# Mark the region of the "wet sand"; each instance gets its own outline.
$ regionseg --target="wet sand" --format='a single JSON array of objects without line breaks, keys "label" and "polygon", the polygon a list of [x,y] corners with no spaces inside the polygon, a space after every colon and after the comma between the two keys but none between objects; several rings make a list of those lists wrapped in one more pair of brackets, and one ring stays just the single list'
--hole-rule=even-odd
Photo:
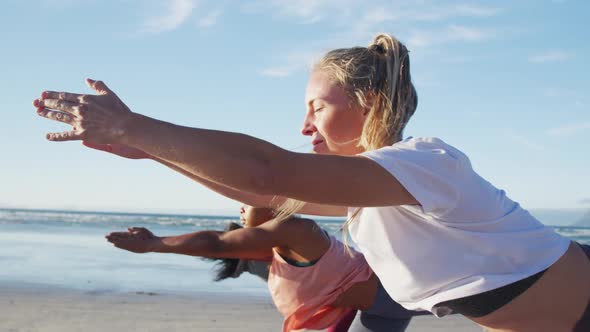
[{"label": "wet sand", "polygon": [[[275,332],[281,330],[282,318],[271,302],[270,298],[242,296],[234,297],[229,294],[212,293],[183,295],[147,292],[121,293],[105,291],[82,291],[45,287],[14,287],[0,286],[0,331],[20,332],[25,331],[53,331],[57,332],[82,331],[206,331],[270,331]],[[439,319],[429,316],[415,317],[407,331],[412,332],[475,332],[483,330],[460,316],[455,316]]]}]

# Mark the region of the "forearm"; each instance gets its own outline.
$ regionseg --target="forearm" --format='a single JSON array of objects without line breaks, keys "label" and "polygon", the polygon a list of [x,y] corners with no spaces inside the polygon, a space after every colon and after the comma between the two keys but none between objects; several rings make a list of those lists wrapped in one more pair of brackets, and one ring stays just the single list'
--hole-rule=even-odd
[{"label": "forearm", "polygon": [[272,176],[269,171],[272,160],[271,156],[276,156],[287,151],[269,143],[250,136],[235,133],[184,127],[153,119],[137,114],[133,114],[119,139],[121,143],[140,149],[151,155],[174,164],[192,175],[212,183],[221,183],[229,187],[248,192],[272,195],[269,191]]},{"label": "forearm", "polygon": [[[260,195],[231,188],[197,176],[168,161],[152,156],[151,159],[185,176],[226,197],[251,206],[260,207],[265,207],[277,209],[286,201],[285,197],[273,195]],[[347,212],[346,207],[307,203],[297,212],[305,214],[321,216],[341,217],[346,216]]]},{"label": "forearm", "polygon": [[284,198],[271,195],[258,195],[253,193],[237,190],[215,182],[206,179],[198,176],[168,161],[152,155],[151,159],[185,176],[226,197],[251,206],[277,208],[284,202]]},{"label": "forearm", "polygon": [[384,168],[377,163],[364,157],[293,153],[262,140],[246,135],[229,132],[184,127],[153,119],[137,114],[131,114],[119,135],[111,137],[114,141],[144,151],[153,156],[167,161],[197,177],[239,191],[265,196],[282,196],[314,204],[318,207],[302,213],[329,215],[344,215],[346,206],[359,206],[363,207],[418,204],[412,195]]},{"label": "forearm", "polygon": [[154,245],[150,251],[160,253],[170,253],[194,256],[210,257],[220,250],[219,232],[211,231],[201,231],[197,232],[175,236],[158,237],[154,243]]}]

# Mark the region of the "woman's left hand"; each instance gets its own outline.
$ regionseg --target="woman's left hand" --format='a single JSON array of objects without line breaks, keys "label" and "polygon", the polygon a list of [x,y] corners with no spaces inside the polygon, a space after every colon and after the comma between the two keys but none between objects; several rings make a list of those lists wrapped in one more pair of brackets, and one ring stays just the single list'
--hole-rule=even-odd
[{"label": "woman's left hand", "polygon": [[98,144],[116,143],[124,135],[126,126],[133,114],[127,106],[120,100],[118,96],[101,81],[87,79],[86,83],[97,92],[97,95],[78,94],[63,92],[47,91],[43,92],[41,98],[34,100],[33,104],[37,109],[37,114],[46,118],[71,125],[73,130],[59,133],[50,133],[46,136],[49,141],[87,140]]}]

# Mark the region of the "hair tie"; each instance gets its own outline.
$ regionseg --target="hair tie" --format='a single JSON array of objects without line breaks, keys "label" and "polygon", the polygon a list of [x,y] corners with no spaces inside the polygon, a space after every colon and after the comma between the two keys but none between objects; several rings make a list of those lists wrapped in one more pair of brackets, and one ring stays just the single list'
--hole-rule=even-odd
[{"label": "hair tie", "polygon": [[384,47],[380,44],[374,44],[370,46],[370,49],[380,55],[385,55],[386,53],[386,51]]}]

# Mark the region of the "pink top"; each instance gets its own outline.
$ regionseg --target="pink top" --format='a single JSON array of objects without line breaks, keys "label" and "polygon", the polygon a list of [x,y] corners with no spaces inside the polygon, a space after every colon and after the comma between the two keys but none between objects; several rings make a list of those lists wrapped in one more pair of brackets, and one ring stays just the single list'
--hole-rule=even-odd
[{"label": "pink top", "polygon": [[284,317],[283,330],[285,332],[302,329],[324,329],[332,325],[349,312],[351,308],[340,308],[331,306],[340,295],[356,283],[366,281],[371,277],[372,271],[365,260],[363,255],[355,251],[353,258],[347,253],[343,244],[332,236],[330,236],[331,243],[329,248],[324,254],[314,265],[306,267],[299,267],[291,265],[284,260],[277,252],[273,250],[273,260],[269,271],[268,286],[275,305]]}]

